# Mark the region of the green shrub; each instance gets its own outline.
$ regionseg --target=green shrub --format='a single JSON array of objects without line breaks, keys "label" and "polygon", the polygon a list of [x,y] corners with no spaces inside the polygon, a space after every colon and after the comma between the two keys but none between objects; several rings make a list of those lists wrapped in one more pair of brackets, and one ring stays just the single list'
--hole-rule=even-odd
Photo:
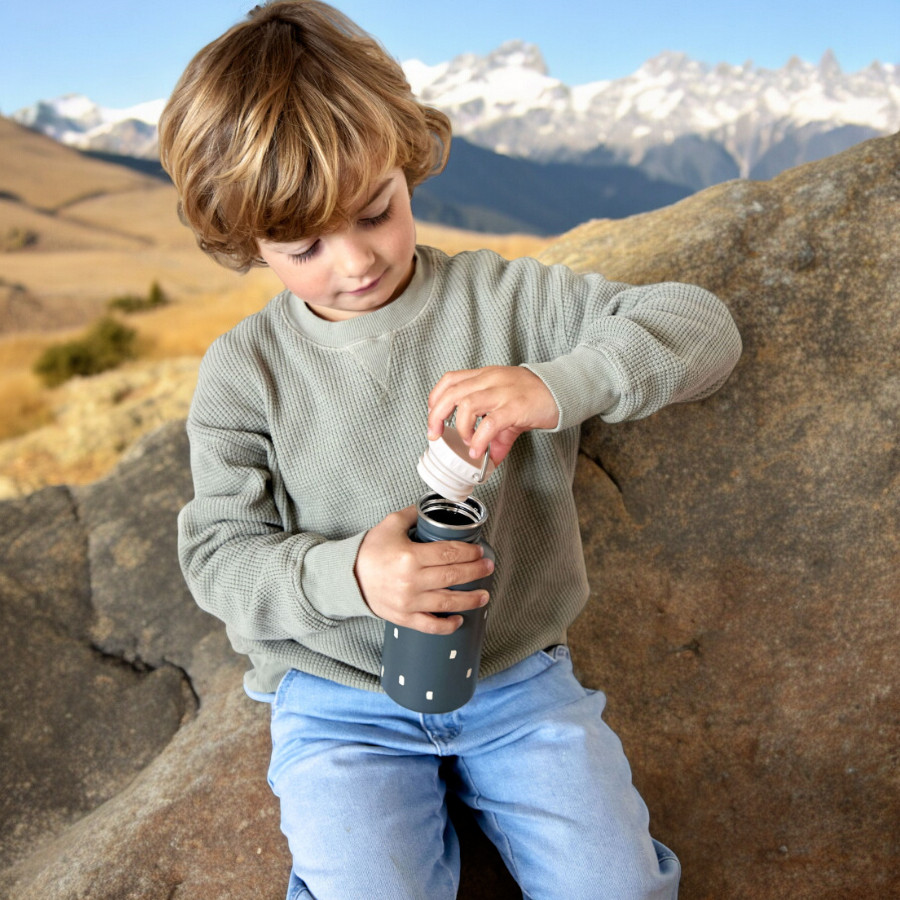
[{"label": "green shrub", "polygon": [[146,297],[133,294],[124,295],[111,299],[107,304],[110,309],[127,313],[137,312],[152,309],[167,304],[169,300],[158,283],[154,280]]},{"label": "green shrub", "polygon": [[34,371],[47,387],[54,387],[75,376],[91,375],[114,368],[124,361],[134,357],[135,330],[125,326],[113,318],[108,316],[101,319],[80,338],[48,347],[34,365]]},{"label": "green shrub", "polygon": [[119,296],[111,299],[107,302],[107,307],[112,310],[128,313],[138,311],[144,309],[146,301],[143,297],[133,294]]},{"label": "green shrub", "polygon": [[14,226],[7,229],[0,239],[0,249],[5,252],[14,252],[22,250],[37,243],[39,236],[33,229]]}]

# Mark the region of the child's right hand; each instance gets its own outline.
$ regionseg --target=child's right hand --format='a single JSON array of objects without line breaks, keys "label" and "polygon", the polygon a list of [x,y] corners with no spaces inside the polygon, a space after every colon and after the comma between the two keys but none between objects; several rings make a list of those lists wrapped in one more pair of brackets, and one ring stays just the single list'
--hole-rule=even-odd
[{"label": "child's right hand", "polygon": [[469,583],[489,575],[493,570],[493,562],[484,556],[480,545],[457,541],[413,542],[407,534],[416,522],[417,512],[414,505],[391,514],[367,532],[360,546],[354,570],[362,595],[374,614],[397,625],[432,634],[452,634],[463,622],[461,615],[436,616],[435,613],[455,613],[481,607],[489,601],[485,590],[465,591],[450,590],[450,586]]}]

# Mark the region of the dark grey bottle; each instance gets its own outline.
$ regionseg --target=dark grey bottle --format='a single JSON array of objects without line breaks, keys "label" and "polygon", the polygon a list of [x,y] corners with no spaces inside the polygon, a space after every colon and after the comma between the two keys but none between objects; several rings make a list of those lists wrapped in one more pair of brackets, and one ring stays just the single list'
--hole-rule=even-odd
[{"label": "dark grey bottle", "polygon": [[[381,682],[387,694],[400,705],[417,712],[430,713],[450,712],[464,705],[473,695],[477,680],[486,621],[490,605],[462,612],[463,624],[451,635],[433,635],[385,622]],[[457,540],[481,544],[486,558],[494,559],[493,549],[479,537],[488,514],[483,504],[471,497],[463,501],[449,500],[436,493],[429,493],[419,499],[417,525],[409,534],[414,541]],[[457,590],[489,589],[492,577],[452,587]]]}]

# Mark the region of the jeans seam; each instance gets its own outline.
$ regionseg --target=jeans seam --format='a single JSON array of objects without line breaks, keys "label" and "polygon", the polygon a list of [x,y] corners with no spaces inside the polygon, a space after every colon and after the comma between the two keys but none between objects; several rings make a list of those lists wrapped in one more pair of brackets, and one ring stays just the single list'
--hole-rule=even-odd
[{"label": "jeans seam", "polygon": [[496,845],[514,880],[519,884],[520,880],[518,868],[511,842],[505,832],[500,826],[495,814],[485,809],[479,805],[482,797],[463,758],[459,757],[456,764],[465,772],[466,781],[473,793],[472,802],[472,807],[478,810],[485,819],[490,820],[494,832],[498,837],[502,837],[503,848],[491,836],[490,840]]},{"label": "jeans seam", "polygon": [[[440,805],[435,804],[433,815],[438,819],[437,823],[440,827],[442,816],[439,810],[443,810],[443,831],[441,835],[442,842],[446,853],[447,843],[447,831],[448,827],[452,828],[452,823],[449,822],[449,814],[447,809],[446,786],[441,779],[440,770],[436,767],[434,771],[434,779],[433,784],[436,794],[441,801]],[[453,868],[443,857],[439,863],[448,883],[448,896],[458,890],[458,876],[454,876]]]}]

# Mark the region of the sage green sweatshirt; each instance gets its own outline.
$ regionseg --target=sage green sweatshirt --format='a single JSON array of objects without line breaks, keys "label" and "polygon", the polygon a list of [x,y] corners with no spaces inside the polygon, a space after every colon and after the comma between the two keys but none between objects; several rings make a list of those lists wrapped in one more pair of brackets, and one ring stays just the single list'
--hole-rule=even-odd
[{"label": "sage green sweatshirt", "polygon": [[360,688],[378,690],[383,623],[368,609],[354,576],[355,557],[365,532],[392,512],[413,504],[426,491],[415,466],[426,445],[427,395],[444,372],[490,365],[524,365],[543,379],[561,411],[556,429],[525,432],[490,479],[473,493],[490,511],[484,534],[497,556],[480,676],[505,669],[538,650],[561,641],[587,600],[588,586],[572,489],[581,422],[595,415],[610,423],[645,417],[667,404],[704,398],[725,382],[741,353],[740,337],[727,309],[715,296],[697,287],[674,283],[635,287],[527,259],[508,261],[487,250],[450,256],[420,245],[414,279],[402,295],[381,309],[338,323],[320,319],[288,291],[214,342],[203,361],[188,421],[195,495],[179,516],[179,550],[183,572],[198,604],[224,621],[234,649],[250,658],[245,684],[250,693],[271,693],[290,667]]}]

